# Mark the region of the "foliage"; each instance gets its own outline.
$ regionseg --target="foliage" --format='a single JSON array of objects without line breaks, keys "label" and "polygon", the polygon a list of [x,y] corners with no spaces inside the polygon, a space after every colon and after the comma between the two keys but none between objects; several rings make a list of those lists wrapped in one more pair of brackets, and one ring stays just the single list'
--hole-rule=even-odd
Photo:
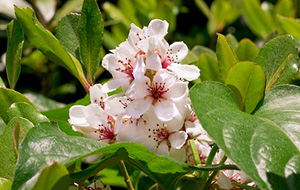
[{"label": "foliage", "polygon": [[[7,14],[6,20],[15,17],[7,26],[6,76],[0,77],[0,146],[0,189],[70,189],[87,189],[88,185],[98,180],[108,185],[138,189],[204,189],[221,187],[221,171],[240,170],[246,173],[257,186],[249,186],[243,180],[229,182],[231,186],[249,189],[299,189],[300,161],[300,122],[299,55],[300,23],[297,19],[300,15],[300,2],[291,0],[279,0],[273,3],[254,0],[215,0],[210,3],[203,0],[185,1],[136,0],[132,1],[119,0],[114,3],[109,1],[98,3],[94,0],[64,1],[51,16],[46,16],[41,5],[37,6],[39,1],[32,1],[31,8],[20,8],[15,5],[15,14],[7,13],[0,8],[0,13]],[[189,96],[197,118],[212,141],[209,154],[204,158],[189,133],[190,161],[181,162],[168,155],[155,154],[142,145],[131,142],[124,142],[112,144],[85,138],[85,134],[74,130],[69,113],[72,106],[89,106],[94,95],[88,91],[100,80],[105,86],[111,77],[100,64],[107,51],[115,48],[126,39],[132,23],[141,28],[155,18],[166,20],[169,24],[169,34],[165,37],[169,41],[187,41],[189,51],[183,62],[185,68],[200,68],[200,77],[190,82]],[[195,23],[187,35],[182,27],[182,15],[192,15],[194,9],[208,21],[200,28]],[[28,73],[35,73],[38,81],[42,81],[43,87],[40,93],[28,92],[28,86],[22,87],[22,76]],[[48,99],[61,96],[66,99],[65,103],[76,102],[67,105]],[[58,81],[66,75],[73,78],[66,82]],[[77,93],[74,99],[68,98],[72,89]],[[111,98],[123,90],[119,89],[110,93]],[[73,12],[78,6],[82,11]],[[225,156],[217,158],[223,151]],[[227,156],[231,161],[225,163]],[[48,0],[48,6],[54,1]],[[193,7],[187,3],[193,3]]]}]

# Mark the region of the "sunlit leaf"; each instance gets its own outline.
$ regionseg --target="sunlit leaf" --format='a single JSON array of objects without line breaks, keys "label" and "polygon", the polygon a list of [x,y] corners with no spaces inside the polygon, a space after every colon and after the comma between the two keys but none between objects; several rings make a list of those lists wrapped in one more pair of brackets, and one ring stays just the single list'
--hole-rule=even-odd
[{"label": "sunlit leaf", "polygon": [[294,18],[289,18],[283,17],[278,15],[277,17],[282,30],[286,33],[289,34],[293,35],[295,37],[300,38],[300,21]]},{"label": "sunlit leaf", "polygon": [[217,60],[213,58],[210,54],[204,53],[202,53],[199,57],[198,61],[197,62],[197,66],[199,67],[200,71],[200,77],[202,81],[210,80],[213,81],[221,81],[221,77],[219,69]]},{"label": "sunlit leaf", "polygon": [[251,40],[248,39],[244,39],[240,41],[235,51],[237,56],[240,62],[241,61],[254,61],[257,55],[258,55],[259,49],[257,47]]},{"label": "sunlit leaf", "polygon": [[4,178],[0,177],[0,190],[6,190],[10,189],[12,182],[11,181]]}]

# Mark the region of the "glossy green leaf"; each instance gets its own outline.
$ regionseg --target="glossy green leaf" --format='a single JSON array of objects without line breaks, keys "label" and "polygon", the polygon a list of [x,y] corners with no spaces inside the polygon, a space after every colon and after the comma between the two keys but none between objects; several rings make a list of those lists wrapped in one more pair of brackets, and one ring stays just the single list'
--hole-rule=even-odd
[{"label": "glossy green leaf", "polygon": [[15,102],[17,103],[13,103],[7,110],[7,119],[8,121],[17,116],[28,119],[31,122],[35,125],[36,125],[42,122],[47,122],[49,121],[47,117],[46,117],[40,113],[33,107],[27,103],[21,102]]},{"label": "glossy green leaf", "polygon": [[7,42],[6,63],[6,70],[8,81],[10,85],[10,88],[14,89],[19,77],[21,70],[21,61],[23,45],[24,44],[23,31],[20,25],[16,20],[13,20],[8,24],[7,29]]},{"label": "glossy green leaf", "polygon": [[100,63],[100,50],[102,42],[103,36],[104,25],[101,13],[95,0],[85,0],[81,12],[81,16],[78,25],[78,29],[79,47],[80,51],[81,59],[83,63],[86,74],[90,84],[93,84],[94,80],[94,76]]},{"label": "glossy green leaf", "polygon": [[0,177],[0,190],[6,190],[10,189],[12,182],[11,181],[4,178]]},{"label": "glossy green leaf", "polygon": [[294,18],[289,18],[283,17],[278,15],[277,17],[282,30],[287,34],[290,34],[297,38],[300,38],[300,24],[299,20],[298,20]]},{"label": "glossy green leaf", "polygon": [[221,77],[224,82],[226,78],[229,71],[238,61],[238,59],[235,53],[230,45],[227,40],[226,37],[221,34],[218,34],[218,36],[216,48],[216,53],[218,58],[219,64],[219,68],[221,73]]},{"label": "glossy green leaf", "polygon": [[197,66],[199,67],[200,71],[200,77],[202,81],[210,80],[213,81],[221,81],[221,77],[219,69],[217,60],[213,58],[210,54],[204,53],[202,53],[199,57],[198,61],[197,62]]},{"label": "glossy green leaf", "polygon": [[57,64],[66,68],[77,78],[86,89],[89,87],[86,80],[81,66],[79,61],[73,57],[70,53],[68,53],[55,37],[40,24],[34,14],[33,10],[30,8],[20,9],[17,7],[15,7],[16,16],[25,34],[28,38],[31,43],[35,46],[52,61]]},{"label": "glossy green leaf", "polygon": [[271,19],[267,13],[263,11],[260,5],[260,1],[258,0],[242,0],[242,7],[243,15],[250,29],[257,35],[262,38],[267,38],[268,35],[274,30]]},{"label": "glossy green leaf", "polygon": [[295,41],[293,37],[289,35],[284,35],[286,36],[281,36],[274,39],[266,43],[261,49],[259,53],[254,62],[260,65],[263,69],[266,75],[266,92],[274,86],[281,84],[287,84],[292,82],[292,80],[297,72],[298,68],[297,55],[297,51]]},{"label": "glossy green leaf", "polygon": [[[28,120],[17,116],[10,121],[4,130],[1,136],[0,137],[0,144],[1,148],[0,151],[0,155],[6,155],[0,157],[0,177],[4,177],[12,181],[14,172],[17,159],[17,156],[14,143],[14,139],[13,138],[15,129],[18,124],[20,128],[23,132],[27,133],[31,127],[35,126]],[[22,138],[18,138],[18,142],[21,142]]]},{"label": "glossy green leaf", "polygon": [[38,111],[43,112],[41,111],[46,111],[54,109],[62,108],[66,105],[65,104],[55,101],[41,94],[33,92],[30,92],[22,94],[27,97],[34,105],[37,109]]},{"label": "glossy green leaf", "polygon": [[55,35],[60,42],[68,52],[72,54],[77,60],[81,60],[80,56],[79,47],[79,40],[77,28],[78,26],[79,20],[81,16],[79,14],[75,14],[73,13],[63,17],[58,23],[58,26],[57,26],[55,31]]},{"label": "glossy green leaf", "polygon": [[69,173],[65,166],[55,161],[50,165],[45,167],[44,167],[33,189],[34,190],[39,190],[43,189],[44,190],[63,189],[68,189],[69,187],[70,182],[71,182],[69,178]]},{"label": "glossy green leaf", "polygon": [[33,106],[31,102],[24,96],[18,92],[11,89],[1,88],[0,89],[0,115],[6,124],[10,120],[7,120],[7,114],[6,112],[7,110],[13,103],[18,102],[23,102],[27,103],[32,106]]},{"label": "glossy green leaf", "polygon": [[238,62],[229,72],[225,84],[232,89],[239,104],[241,110],[250,113],[254,110],[256,106],[263,96],[265,88],[265,76],[264,72],[260,66],[252,62]]},{"label": "glossy green leaf", "polygon": [[13,182],[12,189],[31,189],[35,184],[40,173],[40,170],[45,166],[52,164],[54,160],[61,163],[66,165],[67,167],[71,165],[75,160],[80,159],[102,147],[108,144],[103,143],[90,139],[79,137],[69,136],[59,130],[57,125],[51,122],[48,123],[42,123],[37,126],[31,130],[26,136],[20,146],[19,153],[19,157],[17,165],[15,177]]},{"label": "glossy green leaf", "polygon": [[240,41],[235,51],[237,56],[240,61],[254,61],[256,57],[258,54],[259,50],[258,47],[250,40],[248,39],[244,39]]},{"label": "glossy green leaf", "polygon": [[261,189],[289,189],[285,177],[285,169],[291,158],[300,154],[299,147],[300,134],[299,130],[300,124],[300,117],[299,113],[300,105],[300,88],[292,85],[283,85],[272,88],[266,95],[261,106],[252,116],[248,114],[240,111],[239,107],[231,90],[223,84],[215,82],[204,82],[194,86],[190,92],[190,95],[195,112],[203,127],[216,142],[221,149],[237,164],[239,168],[247,173]]}]

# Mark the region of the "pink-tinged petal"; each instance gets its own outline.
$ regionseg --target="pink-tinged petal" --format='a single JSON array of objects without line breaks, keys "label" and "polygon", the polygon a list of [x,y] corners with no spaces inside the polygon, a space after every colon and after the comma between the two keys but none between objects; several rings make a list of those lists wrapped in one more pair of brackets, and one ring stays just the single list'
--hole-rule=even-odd
[{"label": "pink-tinged petal", "polygon": [[105,94],[106,93],[113,91],[117,89],[123,85],[127,82],[129,82],[130,78],[124,78],[122,79],[114,79],[107,82],[102,86],[102,90]]},{"label": "pink-tinged petal", "polygon": [[175,63],[172,63],[172,64],[168,66],[168,70],[169,69],[175,73],[178,77],[183,78],[189,81],[198,79],[200,75],[200,71],[198,67],[194,65],[183,65]]},{"label": "pink-tinged petal", "polygon": [[126,114],[134,118],[140,118],[141,115],[148,111],[150,107],[152,102],[152,98],[142,98],[140,99],[136,99],[129,103],[129,104],[126,109]]},{"label": "pink-tinged petal", "polygon": [[146,69],[150,69],[156,71],[160,70],[162,68],[161,63],[160,57],[154,52],[150,50],[148,50],[146,57]]},{"label": "pink-tinged petal", "polygon": [[185,58],[188,53],[188,48],[185,43],[181,42],[176,42],[172,44],[171,44],[169,48],[169,50],[171,54],[174,57],[171,57],[175,60],[173,61],[171,62],[180,62]]},{"label": "pink-tinged petal", "polygon": [[170,101],[166,100],[161,100],[157,102],[155,106],[155,113],[159,120],[164,121],[169,121],[174,117],[181,117],[180,114],[177,109],[174,103]]},{"label": "pink-tinged petal", "polygon": [[175,149],[171,148],[170,153],[169,155],[176,159],[177,161],[185,163],[183,162],[185,162],[187,158],[186,154],[187,156],[185,148],[177,149]]},{"label": "pink-tinged petal", "polygon": [[164,97],[173,101],[180,101],[185,100],[188,96],[188,83],[186,82],[176,82],[168,88],[169,90],[164,95]]},{"label": "pink-tinged petal", "polygon": [[168,29],[169,25],[168,22],[156,19],[155,19],[151,21],[148,26],[148,35],[151,36],[155,35],[156,36],[161,39],[165,37],[164,36],[168,33]]},{"label": "pink-tinged petal", "polygon": [[186,133],[187,132],[182,131],[178,131],[178,132],[171,134],[168,139],[170,141],[171,145],[172,148],[176,149],[180,149],[186,142],[186,140],[188,136]]},{"label": "pink-tinged petal", "polygon": [[220,188],[225,189],[230,189],[232,185],[231,182],[230,178],[228,176],[227,177],[223,171],[220,171],[218,177],[218,184]]},{"label": "pink-tinged petal", "polygon": [[160,154],[158,155],[162,154],[169,155],[169,148],[167,144],[167,141],[165,140],[161,142],[157,148],[157,149],[154,150],[155,155],[156,154]]}]

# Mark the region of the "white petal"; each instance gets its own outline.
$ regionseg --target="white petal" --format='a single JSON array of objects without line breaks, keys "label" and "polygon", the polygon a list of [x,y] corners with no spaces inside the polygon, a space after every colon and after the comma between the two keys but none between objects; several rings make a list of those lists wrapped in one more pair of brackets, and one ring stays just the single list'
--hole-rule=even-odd
[{"label": "white petal", "polygon": [[124,78],[122,79],[114,79],[107,82],[102,86],[102,91],[105,93],[113,91],[117,89],[123,85],[131,79],[129,78]]},{"label": "white petal", "polygon": [[201,134],[201,129],[198,127],[193,123],[189,121],[187,121],[185,122],[185,126],[186,132],[192,137],[190,138],[195,138]]},{"label": "white petal", "polygon": [[127,122],[122,122],[121,126],[118,131],[117,136],[116,138],[117,142],[135,142],[138,136],[137,133],[137,127],[136,127],[134,122],[132,123],[129,121],[125,121]]},{"label": "white petal", "polygon": [[154,153],[157,154],[164,154],[169,155],[169,149],[167,143],[167,141],[165,140],[161,142],[156,150],[154,150]]},{"label": "white petal", "polygon": [[185,143],[188,136],[184,131],[179,131],[175,133],[170,135],[168,139],[170,141],[172,148],[176,149],[180,149]]},{"label": "white petal", "polygon": [[146,69],[150,69],[156,71],[160,70],[162,68],[161,63],[161,61],[158,55],[154,52],[150,50],[148,50],[146,57]]},{"label": "white petal", "polygon": [[95,154],[84,158],[83,161],[90,164],[95,164],[100,161],[103,156],[104,155],[97,154]]},{"label": "white petal", "polygon": [[187,157],[186,154],[187,156],[186,151],[184,147],[180,149],[175,149],[171,148],[170,152],[170,156],[171,156],[177,160],[177,161],[185,163],[184,162],[186,161]]},{"label": "white petal", "polygon": [[145,136],[141,137],[139,137],[136,141],[136,143],[138,143],[146,147],[149,151],[153,151],[157,144],[156,141],[155,141],[152,139]]},{"label": "white petal", "polygon": [[102,66],[107,70],[109,70],[109,68],[112,63],[117,63],[118,61],[116,60],[118,60],[116,56],[113,54],[107,54],[103,57]]},{"label": "white petal", "polygon": [[173,57],[175,62],[180,62],[185,58],[188,53],[188,48],[185,43],[181,42],[176,42],[172,44],[171,44],[169,48]]},{"label": "white petal", "polygon": [[180,116],[180,114],[177,109],[174,103],[170,101],[166,100],[162,100],[158,102],[157,102],[155,106],[155,113],[159,120],[164,121],[168,121],[172,119],[173,117]]},{"label": "white petal", "polygon": [[173,101],[181,101],[188,97],[188,83],[186,82],[176,82],[168,88],[169,90],[164,95],[164,97]]},{"label": "white petal", "polygon": [[90,93],[90,99],[92,103],[94,103],[98,104],[102,101],[103,103],[107,98],[108,97],[107,93],[103,92],[102,90],[102,86],[101,84],[97,84],[95,85],[90,87],[89,91]]},{"label": "white petal", "polygon": [[150,98],[145,98],[147,99],[141,98],[143,99],[136,99],[129,103],[129,104],[126,109],[126,114],[135,118],[138,118],[143,114],[148,111],[151,105],[152,101],[152,99]]},{"label": "white petal", "polygon": [[69,111],[69,115],[70,119],[69,120],[70,124],[79,125],[84,125],[88,126],[88,123],[86,122],[85,107],[86,106],[78,105],[74,105],[76,106],[72,106]]},{"label": "white petal", "polygon": [[123,97],[116,97],[112,98],[110,97],[105,103],[105,112],[110,115],[113,116],[115,116],[121,114],[125,112],[125,107],[129,102],[125,96],[121,96]]},{"label": "white petal", "polygon": [[200,71],[198,67],[194,65],[183,65],[175,63],[172,63],[172,64],[168,66],[168,70],[169,69],[175,73],[176,73],[176,75],[189,81],[193,80],[198,79],[200,75]]},{"label": "white petal", "polygon": [[218,177],[218,184],[220,188],[225,189],[230,189],[232,185],[231,184],[230,178],[229,177],[225,175],[223,171],[220,171]]},{"label": "white petal", "polygon": [[139,80],[143,75],[144,77],[145,69],[145,65],[144,61],[143,56],[138,55],[137,57],[135,66],[133,70],[133,75],[135,80]]},{"label": "white petal", "polygon": [[165,88],[168,88],[175,83],[176,79],[176,77],[173,73],[166,71],[168,70],[162,69],[158,71],[155,75],[153,79],[154,84],[155,82],[160,83],[165,83]]},{"label": "white petal", "polygon": [[169,25],[168,22],[156,19],[152,20],[149,24],[148,29],[148,35],[150,36],[155,35],[159,38],[162,39],[167,34]]}]

